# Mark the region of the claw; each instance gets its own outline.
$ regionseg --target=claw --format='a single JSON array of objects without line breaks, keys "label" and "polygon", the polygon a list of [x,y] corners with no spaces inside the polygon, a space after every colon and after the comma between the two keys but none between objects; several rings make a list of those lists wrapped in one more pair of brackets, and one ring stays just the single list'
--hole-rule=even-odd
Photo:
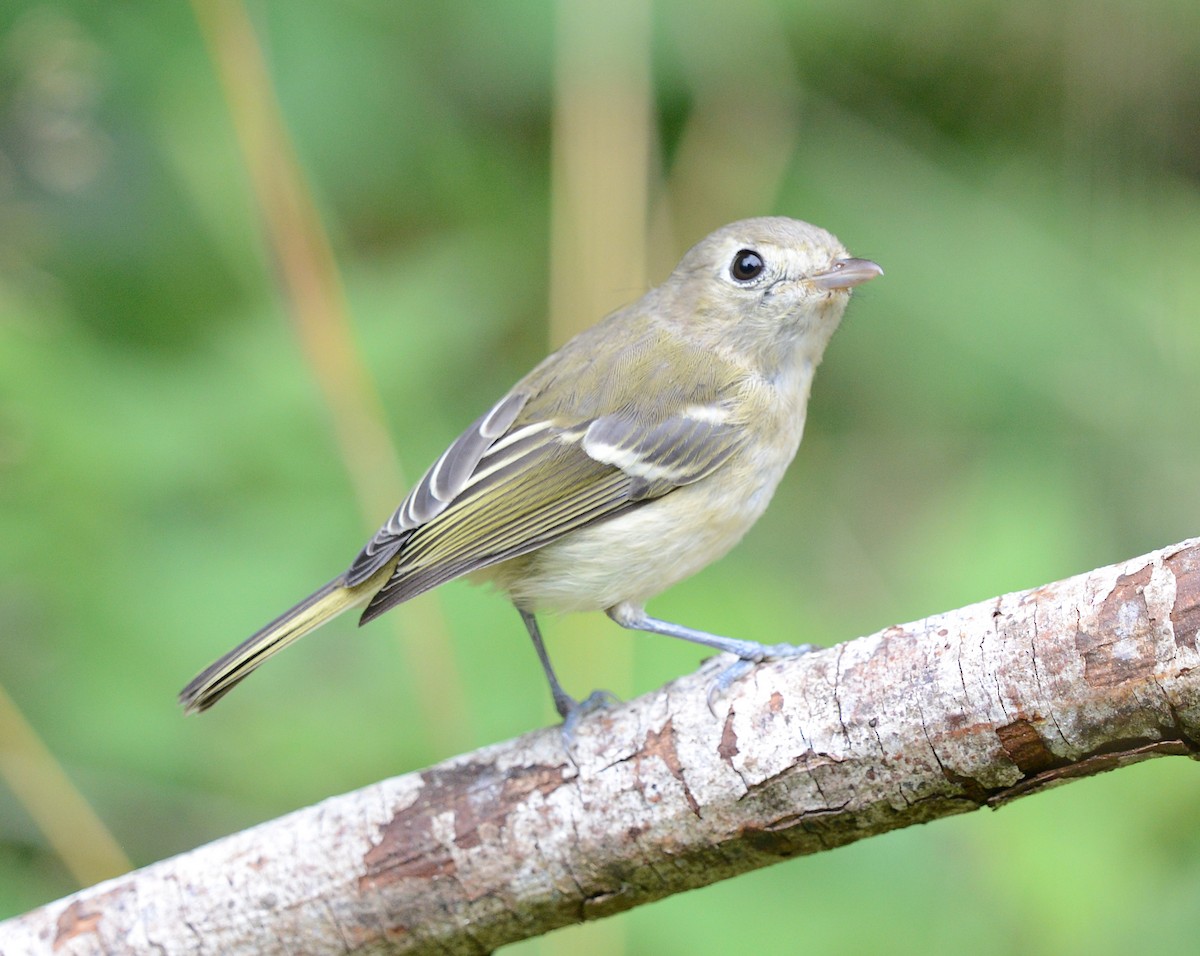
[{"label": "claw", "polygon": [[716,699],[725,693],[732,684],[751,670],[758,662],[745,658],[739,658],[732,664],[722,670],[709,686],[707,697],[708,708],[714,718],[718,717],[715,707]]},{"label": "claw", "polygon": [[732,684],[748,673],[759,663],[769,660],[801,657],[817,649],[816,645],[809,644],[796,645],[784,644],[762,646],[763,654],[739,658],[719,673],[709,686],[707,697],[708,708],[715,719],[717,715],[715,707],[716,700],[729,689]]},{"label": "claw", "polygon": [[568,757],[577,770],[579,769],[573,754],[574,737],[582,720],[594,713],[620,702],[617,696],[606,690],[595,690],[583,701],[577,702],[569,698],[570,703],[560,729],[560,733],[564,749]]}]

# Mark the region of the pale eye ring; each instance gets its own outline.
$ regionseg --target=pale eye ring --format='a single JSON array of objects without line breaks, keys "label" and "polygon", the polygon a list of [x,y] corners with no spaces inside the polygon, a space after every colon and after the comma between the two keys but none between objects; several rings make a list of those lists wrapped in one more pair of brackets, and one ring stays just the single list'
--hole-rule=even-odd
[{"label": "pale eye ring", "polygon": [[759,276],[765,268],[765,264],[761,256],[755,251],[748,249],[740,249],[733,257],[730,267],[730,275],[737,282],[748,282]]}]

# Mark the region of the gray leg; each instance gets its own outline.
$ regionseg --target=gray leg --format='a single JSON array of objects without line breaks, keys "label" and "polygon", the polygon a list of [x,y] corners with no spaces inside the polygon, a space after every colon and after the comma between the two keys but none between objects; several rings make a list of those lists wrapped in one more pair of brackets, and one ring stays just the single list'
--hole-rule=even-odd
[{"label": "gray leg", "polygon": [[560,717],[566,720],[570,714],[578,708],[578,702],[564,691],[553,669],[534,615],[524,610],[518,609],[533,643],[546,678],[549,683],[555,707]]},{"label": "gray leg", "polygon": [[574,765],[573,745],[575,733],[580,721],[590,713],[603,708],[617,699],[612,693],[604,690],[593,691],[584,701],[578,702],[564,691],[553,669],[535,618],[533,614],[518,608],[531,638],[550,687],[556,710],[563,721],[561,731],[564,748],[569,759]]},{"label": "gray leg", "polygon": [[752,669],[754,664],[770,659],[798,657],[817,649],[815,644],[794,645],[785,643],[770,645],[716,635],[651,617],[642,608],[623,602],[607,610],[609,617],[623,627],[683,639],[735,655],[740,659],[721,672],[710,687],[708,697],[709,708],[713,710],[715,698],[725,691],[735,681]]}]

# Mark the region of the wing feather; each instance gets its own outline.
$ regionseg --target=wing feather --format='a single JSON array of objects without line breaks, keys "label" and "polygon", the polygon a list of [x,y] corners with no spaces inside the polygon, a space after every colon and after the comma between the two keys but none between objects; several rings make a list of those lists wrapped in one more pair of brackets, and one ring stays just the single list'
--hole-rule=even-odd
[{"label": "wing feather", "polygon": [[664,480],[675,485],[687,484],[699,479],[724,462],[739,444],[740,430],[728,423],[711,421],[680,414],[666,419],[648,428],[628,416],[606,416],[593,422],[583,437],[583,448],[597,460],[614,465],[632,476],[650,481]]},{"label": "wing feather", "polygon": [[362,617],[365,621],[402,602],[449,579],[534,550],[571,531],[639,504],[628,493],[632,479],[618,470],[590,460],[578,447],[565,447],[575,462],[558,461],[555,469],[534,466],[508,481],[502,495],[474,496],[446,510],[436,520],[414,532],[399,556],[393,575],[369,603]]},{"label": "wing feather", "polygon": [[364,621],[446,580],[530,552],[578,528],[622,512],[704,476],[727,459],[740,442],[738,430],[726,424],[681,414],[667,419],[648,429],[629,418],[613,416],[595,420],[584,430],[545,423],[545,427],[523,426],[480,457],[475,473],[462,483],[461,494],[432,520],[408,533],[391,578],[372,599],[363,615]]},{"label": "wing feather", "polygon": [[435,518],[457,497],[474,473],[481,459],[501,435],[510,429],[528,400],[529,393],[521,391],[512,391],[502,399],[452,443],[426,473],[385,524],[375,534],[352,563],[345,576],[345,584],[352,587],[368,579],[398,553],[413,531]]}]

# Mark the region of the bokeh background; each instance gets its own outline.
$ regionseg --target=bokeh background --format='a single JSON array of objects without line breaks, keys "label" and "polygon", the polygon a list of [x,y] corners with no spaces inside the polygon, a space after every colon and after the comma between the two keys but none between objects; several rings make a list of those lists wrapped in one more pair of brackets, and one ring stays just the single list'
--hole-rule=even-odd
[{"label": "bokeh background", "polygon": [[[7,1],[0,17],[0,917],[15,914],[131,865],[145,864],[314,801],[552,722],[553,713],[521,622],[501,598],[456,582],[359,632],[346,617],[274,662],[203,718],[182,718],[174,693],[199,668],[344,566],[434,455],[552,345],[662,278],[685,247],[726,220],[775,212],[815,221],[888,275],[860,291],[818,377],[804,447],[768,515],[733,555],[650,605],[662,616],[749,638],[830,643],[1133,556],[1200,532],[1200,6],[1190,0],[894,2],[569,2],[109,3]],[[1200,770],[1177,758],[1150,762],[1005,807],[869,840],[511,948],[514,953],[946,952],[1055,953],[1193,952],[1200,885]],[[696,648],[621,631],[596,614],[548,621],[549,645],[569,689],[641,693],[697,665]]]}]

